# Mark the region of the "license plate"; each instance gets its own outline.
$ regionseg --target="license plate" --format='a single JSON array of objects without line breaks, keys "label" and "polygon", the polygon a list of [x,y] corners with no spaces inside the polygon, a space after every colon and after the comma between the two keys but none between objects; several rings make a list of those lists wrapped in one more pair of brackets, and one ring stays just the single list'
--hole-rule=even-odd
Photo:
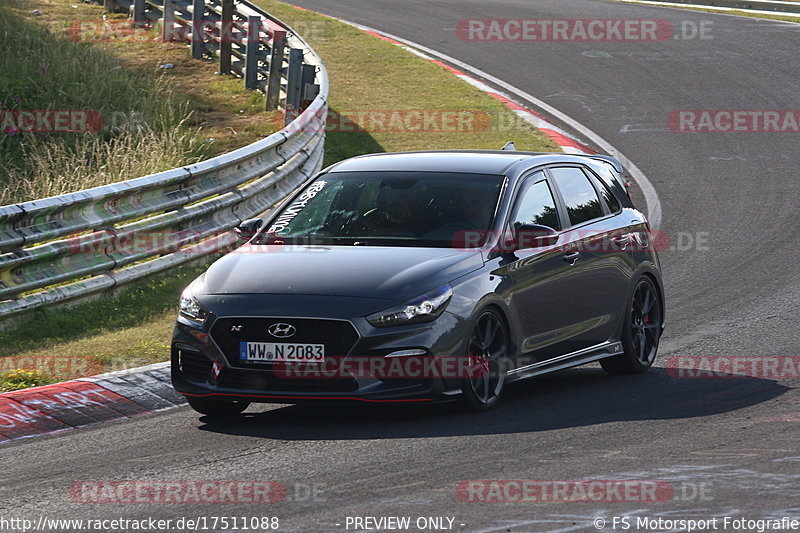
[{"label": "license plate", "polygon": [[324,362],[324,344],[284,343],[246,342],[240,342],[240,361],[292,362],[319,363]]}]

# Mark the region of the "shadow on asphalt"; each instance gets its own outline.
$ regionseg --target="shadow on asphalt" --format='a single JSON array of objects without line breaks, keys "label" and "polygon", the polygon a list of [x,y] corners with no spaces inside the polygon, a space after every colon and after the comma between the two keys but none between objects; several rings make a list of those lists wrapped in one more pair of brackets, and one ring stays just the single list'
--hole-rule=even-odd
[{"label": "shadow on asphalt", "polygon": [[600,368],[580,368],[513,384],[507,388],[500,404],[493,410],[478,413],[465,411],[456,404],[328,405],[295,405],[273,408],[260,412],[265,406],[253,405],[242,416],[223,421],[201,417],[201,430],[236,435],[287,440],[340,440],[417,438],[533,432],[627,421],[662,420],[694,418],[730,412],[772,400],[790,389],[772,380],[743,377],[724,379],[688,379],[671,377],[664,368],[654,368],[646,374],[626,376],[607,376]]}]

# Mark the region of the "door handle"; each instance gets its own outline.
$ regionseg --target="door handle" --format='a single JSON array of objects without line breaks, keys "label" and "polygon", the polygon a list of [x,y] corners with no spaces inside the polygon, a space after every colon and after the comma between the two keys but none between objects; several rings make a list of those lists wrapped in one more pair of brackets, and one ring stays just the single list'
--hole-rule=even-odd
[{"label": "door handle", "polygon": [[621,250],[626,250],[629,244],[631,239],[629,234],[613,238],[612,240],[616,245],[620,246]]},{"label": "door handle", "polygon": [[641,233],[630,233],[623,236],[612,239],[614,243],[620,246],[623,251],[627,249],[629,245],[633,246],[634,251],[640,251],[648,249],[650,246],[650,238],[647,234],[643,237]]},{"label": "door handle", "polygon": [[579,258],[580,254],[579,250],[574,252],[566,253],[562,256],[563,260],[571,264],[570,265],[570,266],[574,266]]}]

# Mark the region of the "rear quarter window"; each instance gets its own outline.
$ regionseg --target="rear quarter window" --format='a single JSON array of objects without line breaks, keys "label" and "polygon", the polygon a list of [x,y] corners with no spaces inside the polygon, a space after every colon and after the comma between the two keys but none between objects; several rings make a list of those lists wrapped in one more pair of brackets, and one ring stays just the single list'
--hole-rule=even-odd
[{"label": "rear quarter window", "polygon": [[580,224],[604,215],[603,209],[596,191],[589,178],[579,167],[558,167],[549,169],[564,202],[571,226]]}]

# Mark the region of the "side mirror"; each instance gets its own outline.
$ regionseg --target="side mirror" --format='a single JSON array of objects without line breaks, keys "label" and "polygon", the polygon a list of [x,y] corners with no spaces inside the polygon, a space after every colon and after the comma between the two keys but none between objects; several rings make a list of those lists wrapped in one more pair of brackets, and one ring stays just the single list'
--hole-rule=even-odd
[{"label": "side mirror", "polygon": [[556,244],[559,238],[558,232],[554,229],[547,226],[532,224],[524,224],[512,230],[511,239],[507,240],[503,243],[503,253],[512,253],[518,250],[528,249],[552,246]]},{"label": "side mirror", "polygon": [[249,241],[263,224],[263,219],[257,218],[244,220],[242,223],[234,228],[235,234],[240,241]]}]

